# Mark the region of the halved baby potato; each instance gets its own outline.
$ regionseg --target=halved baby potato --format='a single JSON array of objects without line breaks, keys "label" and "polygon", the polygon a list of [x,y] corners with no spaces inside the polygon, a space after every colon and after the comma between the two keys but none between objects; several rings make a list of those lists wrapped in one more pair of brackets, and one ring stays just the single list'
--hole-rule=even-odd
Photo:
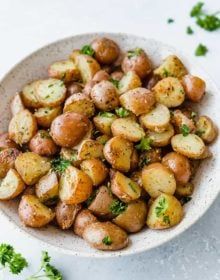
[{"label": "halved baby potato", "polygon": [[150,129],[147,133],[147,135],[152,141],[152,146],[157,147],[163,147],[168,145],[169,144],[170,144],[171,139],[175,132],[173,127],[170,123],[165,131],[161,132],[150,131]]},{"label": "halved baby potato", "polygon": [[96,115],[93,119],[95,126],[101,133],[111,136],[112,132],[111,131],[111,126],[113,122],[113,121],[117,119],[117,116],[114,114],[105,112],[107,113],[103,114],[100,114]]},{"label": "halved baby potato", "polygon": [[5,177],[0,184],[0,200],[8,200],[12,199],[16,197],[25,189],[25,185],[22,179],[18,173],[15,169],[10,169],[7,173]]},{"label": "halved baby potato", "polygon": [[156,101],[170,108],[179,106],[184,102],[185,98],[185,94],[184,89],[181,83],[177,78],[172,77],[168,77],[161,80],[154,86],[153,91],[155,94]]},{"label": "halved baby potato", "polygon": [[92,214],[90,210],[86,209],[82,209],[77,215],[75,219],[73,229],[75,234],[81,237],[82,237],[84,231],[87,226],[98,221],[96,217]]},{"label": "halved baby potato", "polygon": [[147,224],[149,228],[154,229],[164,229],[169,228],[176,225],[182,220],[183,216],[183,209],[180,203],[174,196],[167,194],[164,193],[157,197],[152,203],[149,210],[147,220]]},{"label": "halved baby potato", "polygon": [[9,169],[14,167],[14,165],[15,161],[19,154],[21,154],[21,153],[18,149],[14,148],[7,148],[2,151],[0,151],[0,178],[4,178],[9,170]]},{"label": "halved baby potato", "polygon": [[217,130],[213,122],[209,117],[205,116],[200,116],[196,124],[196,127],[199,134],[202,139],[207,143],[211,143],[217,136]]},{"label": "halved baby potato", "polygon": [[35,228],[39,228],[44,226],[51,222],[54,218],[55,217],[55,213],[49,208],[40,202],[40,201],[36,196],[32,195],[23,195],[19,204],[18,213],[21,220],[24,224],[26,226],[32,227]]},{"label": "halved baby potato", "polygon": [[20,93],[16,93],[12,100],[10,104],[10,108],[11,110],[12,116],[16,115],[16,114],[25,109],[23,102],[21,98]]},{"label": "halved baby potato", "polygon": [[124,172],[128,172],[130,170],[132,151],[133,153],[133,147],[132,143],[120,136],[116,136],[114,137],[113,137],[105,144],[103,152],[104,152],[105,159],[112,165],[112,167],[120,171]]},{"label": "halved baby potato", "polygon": [[151,197],[154,198],[158,197],[161,193],[171,194],[171,195],[175,193],[176,187],[176,181],[173,172],[161,163],[153,163],[144,167],[142,171],[142,180],[143,186],[144,188]]},{"label": "halved baby potato", "polygon": [[38,125],[39,125],[45,128],[49,128],[52,122],[56,117],[62,113],[62,109],[61,106],[57,106],[59,107],[45,107],[37,109],[34,113],[34,115],[37,121]]},{"label": "halved baby potato", "polygon": [[113,136],[121,136],[128,140],[132,142],[137,142],[141,140],[145,135],[145,133],[143,129],[137,122],[130,118],[117,118],[119,119],[114,120],[111,126],[111,128]]},{"label": "halved baby potato", "polygon": [[80,160],[84,160],[94,158],[103,158],[103,145],[98,142],[98,141],[90,139],[85,139],[87,140],[83,140],[78,150],[78,159]]},{"label": "halved baby potato", "polygon": [[124,175],[118,171],[113,171],[111,175],[111,187],[112,193],[116,195],[118,198],[124,202],[130,202],[139,198],[141,193],[141,189],[139,185],[134,181]]},{"label": "halved baby potato", "polygon": [[24,86],[24,88],[22,90],[21,95],[22,101],[25,107],[32,108],[37,108],[41,107],[41,104],[39,100],[38,99],[36,92],[36,88],[39,82],[38,80],[36,81],[34,81]]},{"label": "halved baby potato", "polygon": [[190,101],[195,102],[200,102],[200,101],[203,97],[205,93],[206,88],[206,84],[205,81],[198,77],[189,74],[182,77],[182,82],[186,95],[186,96]]},{"label": "halved baby potato", "polygon": [[14,141],[9,138],[9,136],[8,132],[4,132],[0,134],[0,151],[4,149],[11,148],[17,148],[18,146]]},{"label": "halved baby potato", "polygon": [[51,166],[49,159],[42,157],[39,155],[32,152],[26,152],[21,154],[16,158],[15,163],[15,167],[18,172],[22,178],[24,182],[28,185],[32,185],[36,183],[40,178],[48,172]]},{"label": "halved baby potato", "polygon": [[119,87],[119,94],[122,94],[130,90],[134,89],[138,87],[141,87],[142,83],[140,77],[133,71],[128,71],[122,78],[121,80],[120,78],[118,89]]},{"label": "halved baby potato", "polygon": [[8,130],[9,132],[9,138],[13,140],[15,142],[20,145],[28,143],[35,134],[37,131],[37,123],[35,118],[31,113],[29,110],[23,110],[15,115],[10,121]]},{"label": "halved baby potato", "polygon": [[176,129],[178,133],[181,133],[181,130],[183,126],[186,126],[189,130],[189,132],[194,132],[195,130],[195,126],[194,122],[192,118],[190,118],[180,110],[178,109],[179,110],[175,110],[172,115],[172,122]]},{"label": "halved baby potato", "polygon": [[40,80],[36,86],[36,95],[41,105],[41,107],[56,107],[63,103],[65,99],[66,95],[66,88],[63,82],[64,81],[58,80],[60,79],[48,78],[50,79]]},{"label": "halved baby potato", "polygon": [[181,135],[183,134],[176,134],[176,135],[172,137],[171,142],[172,147],[175,152],[176,150],[176,152],[186,156],[186,157],[194,159],[197,159],[204,153],[205,149],[205,145],[202,139],[198,136],[194,134],[189,134],[186,136]]},{"label": "halved baby potato", "polygon": [[168,128],[170,120],[170,112],[168,108],[165,105],[161,104],[158,103],[149,113],[141,115],[140,118],[140,123],[147,129],[154,130],[152,131],[158,132],[162,132],[166,130]]},{"label": "halved baby potato", "polygon": [[60,179],[60,183],[59,196],[61,200],[67,204],[78,204],[88,199],[92,192],[92,181],[88,175],[84,172],[72,166],[68,166],[66,170],[62,174]]},{"label": "halved baby potato", "polygon": [[73,80],[77,80],[80,79],[80,74],[78,68],[77,68],[75,63],[71,60],[63,60],[61,61],[57,61],[50,65],[48,71],[49,77],[58,79],[62,80],[66,82],[69,82]]}]

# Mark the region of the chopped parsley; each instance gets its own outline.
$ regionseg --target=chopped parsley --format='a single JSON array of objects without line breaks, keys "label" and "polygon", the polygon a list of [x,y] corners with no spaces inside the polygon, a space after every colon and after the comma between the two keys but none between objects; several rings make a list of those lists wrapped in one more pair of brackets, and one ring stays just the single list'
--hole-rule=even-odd
[{"label": "chopped parsley", "polygon": [[48,87],[49,88],[54,86],[54,84],[49,84]]},{"label": "chopped parsley", "polygon": [[188,136],[190,132],[190,128],[185,124],[183,124],[180,128],[180,130],[182,134],[184,137]]},{"label": "chopped parsley", "polygon": [[198,56],[205,56],[208,51],[207,47],[205,45],[199,44],[196,49],[195,51],[195,55]]},{"label": "chopped parsley", "polygon": [[129,58],[130,58],[141,55],[141,53],[144,51],[140,48],[136,48],[133,50],[131,50],[127,52],[128,59]]},{"label": "chopped parsley", "polygon": [[189,25],[186,30],[187,34],[191,35],[192,34],[195,32],[193,30]]},{"label": "chopped parsley", "polygon": [[92,56],[96,53],[95,52],[91,46],[92,45],[84,45],[81,50],[80,52],[83,54],[90,55],[88,56]]},{"label": "chopped parsley", "polygon": [[167,21],[168,24],[174,23],[174,19],[172,18],[168,18]]},{"label": "chopped parsley", "polygon": [[192,17],[196,17],[200,16],[202,12],[202,8],[204,4],[203,2],[199,2],[194,6],[193,7],[190,13],[191,18]]},{"label": "chopped parsley", "polygon": [[149,158],[146,156],[141,156],[139,162],[139,167],[142,168],[146,165],[150,163],[150,158]]},{"label": "chopped parsley", "polygon": [[166,68],[164,68],[162,69],[163,73],[163,77],[167,77],[171,75],[170,74]]},{"label": "chopped parsley", "polygon": [[206,132],[202,130],[198,130],[194,133],[200,137]]},{"label": "chopped parsley", "polygon": [[98,115],[103,117],[110,118],[114,116],[114,114],[109,112],[99,112],[99,114]]},{"label": "chopped parsley", "polygon": [[112,240],[111,240],[110,236],[105,236],[102,241],[102,243],[108,246],[112,244]]},{"label": "chopped parsley", "polygon": [[111,211],[113,215],[118,215],[125,211],[127,207],[127,204],[117,199],[115,199],[110,206],[110,211]]},{"label": "chopped parsley", "polygon": [[94,190],[90,196],[86,201],[87,208],[88,207],[90,206],[92,202],[95,198],[97,194],[97,190]]},{"label": "chopped parsley", "polygon": [[170,219],[168,215],[165,215],[166,209],[167,211],[168,205],[167,200],[163,197],[159,200],[158,205],[157,207],[156,205],[155,212],[156,215],[159,219],[162,215],[163,217],[163,222],[166,224],[170,224]]},{"label": "chopped parsley", "polygon": [[61,157],[60,157],[53,159],[51,162],[51,164],[52,170],[56,172],[57,173],[62,174],[67,168],[67,167],[71,165],[71,161],[63,158]]},{"label": "chopped parsley", "polygon": [[163,222],[167,224],[170,224],[170,219],[168,215],[164,215],[166,216],[163,216]]},{"label": "chopped parsley", "polygon": [[114,80],[111,76],[109,79],[109,80],[118,90],[119,86],[119,80],[115,79]]},{"label": "chopped parsley", "polygon": [[130,115],[130,112],[126,109],[122,107],[118,108],[116,108],[115,111],[118,117],[119,116],[121,118],[122,118],[126,117]]},{"label": "chopped parsley", "polygon": [[140,143],[135,146],[136,149],[142,151],[149,151],[151,149],[151,145],[153,141],[152,140],[152,139],[145,137],[141,139]]}]

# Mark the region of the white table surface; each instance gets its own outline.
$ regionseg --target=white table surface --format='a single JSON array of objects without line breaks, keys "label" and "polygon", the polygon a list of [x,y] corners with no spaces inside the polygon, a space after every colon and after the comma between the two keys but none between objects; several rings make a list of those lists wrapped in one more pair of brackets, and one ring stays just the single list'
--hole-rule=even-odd
[{"label": "white table surface", "polygon": [[[196,1],[186,0],[125,0],[114,0],[110,1],[102,0],[17,0],[2,1],[0,3],[0,31],[1,37],[0,50],[0,77],[22,58],[43,45],[58,39],[80,33],[96,31],[127,32],[154,38],[175,46],[189,55],[193,55],[194,50],[198,43],[204,43],[210,49],[206,57],[195,58],[210,74],[220,87],[219,71],[220,53],[220,32],[205,32],[194,25],[193,21],[189,16],[189,10]],[[99,260],[79,258],[61,255],[53,251],[49,251],[54,263],[63,273],[65,280],[72,280],[87,279],[104,280],[118,279],[123,280],[143,279],[162,280],[174,279],[178,280],[187,279],[211,280],[220,279],[220,196],[202,219],[183,234],[170,242],[158,248],[142,254],[129,257],[105,260]],[[8,242],[25,255],[30,263],[29,267],[20,277],[15,277],[5,274],[5,279],[24,279],[36,270],[39,262],[42,249],[37,240],[32,240],[13,230],[11,225],[1,216],[0,221],[0,242]],[[205,5],[212,11],[220,10],[220,0],[208,0]],[[195,31],[194,35],[190,36],[186,34],[185,30],[188,25],[192,26]],[[175,24],[167,24],[166,20],[170,17],[175,19]]]}]

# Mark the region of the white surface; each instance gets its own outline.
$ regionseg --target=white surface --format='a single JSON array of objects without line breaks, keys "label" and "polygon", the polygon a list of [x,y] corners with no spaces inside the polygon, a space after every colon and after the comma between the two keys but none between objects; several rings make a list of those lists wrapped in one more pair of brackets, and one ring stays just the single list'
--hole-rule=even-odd
[{"label": "white surface", "polygon": [[[1,76],[25,55],[48,42],[71,35],[91,31],[123,31],[157,39],[166,42],[191,55],[199,42],[204,43],[210,50],[206,58],[196,58],[211,75],[220,87],[218,62],[219,58],[220,32],[208,33],[194,26],[193,21],[188,15],[190,9],[194,1],[186,0],[177,1],[171,0],[137,1],[107,1],[101,0],[81,1],[37,0],[39,1],[29,0],[17,1],[8,0],[0,3],[0,25],[1,35],[0,72]],[[218,199],[214,205],[202,219],[189,230],[176,239],[157,249],[141,255],[112,260],[95,260],[70,257],[49,252],[53,258],[54,264],[62,270],[67,280],[76,280],[85,278],[90,279],[122,279],[153,279],[157,280],[176,279],[212,279],[220,279],[220,221],[219,214],[220,208]],[[14,234],[10,225],[4,220],[0,220],[0,242],[10,242],[29,259],[30,263],[28,274],[35,270],[39,261],[41,249],[36,241],[27,239],[21,234]],[[219,0],[206,1],[206,6],[213,11],[219,10]],[[185,30],[187,25],[192,25],[196,33],[192,36],[186,35]],[[166,20],[170,17],[175,18],[175,24],[167,25]],[[24,279],[25,272],[21,277],[15,279]],[[4,279],[14,279],[8,275]]]}]

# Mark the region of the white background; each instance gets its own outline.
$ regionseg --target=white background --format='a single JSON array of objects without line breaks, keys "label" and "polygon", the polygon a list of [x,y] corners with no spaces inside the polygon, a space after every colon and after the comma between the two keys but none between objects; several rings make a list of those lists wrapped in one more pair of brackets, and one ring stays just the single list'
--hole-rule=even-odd
[{"label": "white background", "polygon": [[[125,0],[115,0],[111,1],[99,0],[11,0],[4,1],[0,0],[0,31],[1,37],[0,50],[0,77],[22,58],[29,53],[50,42],[68,36],[85,32],[100,31],[119,32],[127,32],[157,39],[172,45],[191,56],[199,42],[208,46],[209,52],[206,57],[195,58],[212,76],[220,88],[219,64],[220,60],[220,31],[214,32],[206,32],[194,25],[193,21],[189,16],[189,11],[196,1],[186,0]],[[212,207],[201,220],[186,232],[174,240],[161,247],[143,254],[130,257],[105,260],[84,259],[61,255],[51,251],[49,252],[53,259],[53,263],[63,272],[66,280],[90,279],[101,280],[121,279],[119,280],[143,279],[162,280],[175,279],[179,280],[186,279],[214,280],[220,278],[220,199],[219,197]],[[16,249],[23,253],[31,263],[29,267],[20,277],[15,277],[5,274],[5,279],[23,279],[37,269],[42,249],[39,245],[37,240],[28,239],[21,234],[13,230],[11,225],[4,218],[0,218],[0,242],[8,242],[14,245]],[[220,10],[220,0],[210,0],[206,2],[206,7],[211,11]],[[188,25],[192,26],[195,31],[194,35],[187,35],[185,31]],[[175,18],[175,24],[166,23],[168,17]]]}]

